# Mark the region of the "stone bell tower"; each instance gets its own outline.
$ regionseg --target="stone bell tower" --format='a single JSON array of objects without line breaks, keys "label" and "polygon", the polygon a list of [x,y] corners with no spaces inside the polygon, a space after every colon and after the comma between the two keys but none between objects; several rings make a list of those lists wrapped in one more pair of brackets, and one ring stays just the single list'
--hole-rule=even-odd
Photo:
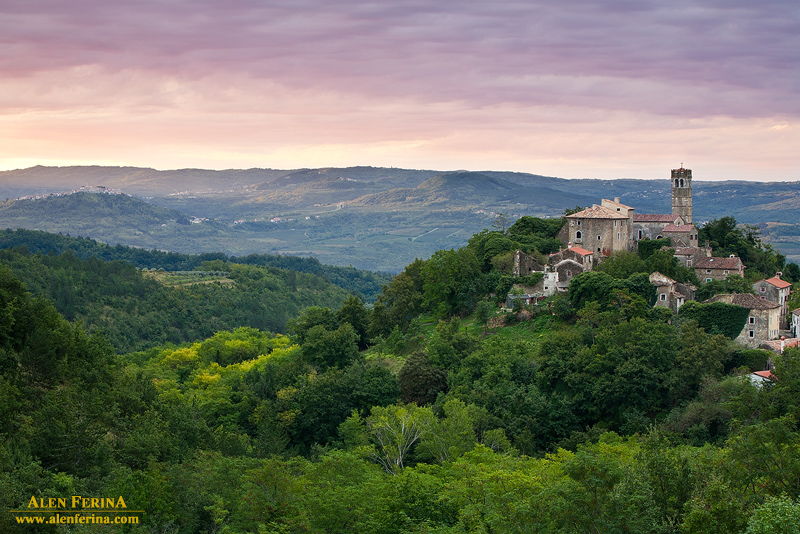
[{"label": "stone bell tower", "polygon": [[689,169],[684,169],[682,165],[681,168],[671,170],[672,215],[676,218],[681,217],[686,224],[692,224],[692,171]]}]

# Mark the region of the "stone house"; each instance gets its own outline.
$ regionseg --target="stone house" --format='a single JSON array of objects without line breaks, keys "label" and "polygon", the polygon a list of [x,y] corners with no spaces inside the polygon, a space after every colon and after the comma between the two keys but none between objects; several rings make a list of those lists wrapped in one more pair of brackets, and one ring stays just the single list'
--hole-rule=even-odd
[{"label": "stone house", "polygon": [[698,247],[663,247],[666,248],[673,248],[674,252],[674,256],[678,259],[681,266],[689,268],[694,268],[695,264],[702,258],[711,257],[712,251],[710,247]]},{"label": "stone house", "polygon": [[548,264],[554,266],[563,261],[567,260],[571,260],[581,265],[583,271],[588,271],[592,270],[594,253],[584,248],[577,246],[571,246],[558,252],[550,254]]},{"label": "stone house", "polygon": [[581,247],[574,246],[550,255],[546,265],[541,264],[532,257],[519,250],[515,251],[513,273],[515,277],[526,276],[536,273],[543,273],[543,279],[535,285],[525,289],[525,295],[532,297],[543,297],[552,295],[559,291],[566,291],[572,278],[585,271],[591,271],[593,263],[593,253]]},{"label": "stone house", "polygon": [[[679,227],[692,224],[692,170],[682,168],[671,170],[671,192],[672,214],[634,214],[632,219],[633,225],[633,240],[637,242],[643,239],[655,239],[673,237],[672,246],[697,246],[697,236],[696,227],[692,232],[687,229],[676,230],[671,227]],[[665,230],[668,226],[672,235],[665,235]],[[693,236],[695,241],[684,241]]]},{"label": "stone house", "polygon": [[569,235],[569,245],[578,246],[594,253],[598,261],[609,256],[612,252],[633,250],[632,229],[633,208],[619,203],[618,198],[613,201],[602,199],[602,205],[595,205],[573,214],[567,216]]},{"label": "stone house", "polygon": [[744,276],[744,271],[745,267],[740,258],[736,257],[734,254],[729,257],[710,257],[700,258],[694,265],[696,275],[699,280],[703,282],[709,282],[713,280],[723,280],[732,275]]},{"label": "stone house", "polygon": [[795,337],[800,337],[798,334],[800,334],[800,308],[791,311],[791,323],[790,328],[792,332]]},{"label": "stone house", "polygon": [[677,313],[679,308],[687,301],[695,300],[696,287],[690,284],[684,284],[676,281],[658,272],[653,272],[650,276],[650,282],[654,284],[656,288],[656,307],[665,307],[671,309],[673,313]]},{"label": "stone house", "polygon": [[736,341],[754,349],[764,342],[778,338],[779,334],[779,327],[780,305],[760,298],[751,294],[735,294],[716,295],[705,302],[722,302],[742,306],[749,309],[750,313],[743,328]]},{"label": "stone house", "polygon": [[698,236],[697,229],[692,224],[692,170],[682,168],[671,170],[671,190],[672,214],[634,214],[634,208],[621,203],[617,196],[614,200],[602,199],[600,205],[595,205],[568,216],[567,232],[559,237],[567,240],[569,244],[577,245],[596,253],[595,260],[600,261],[614,252],[622,250],[635,251],[636,243],[643,239],[658,239],[664,237],[672,237],[674,246],[697,246]]},{"label": "stone house", "polygon": [[[673,248],[678,247],[698,247],[699,243],[698,230],[693,224],[667,224],[662,230],[662,237],[671,239],[671,245]],[[682,222],[679,218],[678,222]]]},{"label": "stone house", "polygon": [[526,254],[519,250],[516,250],[513,261],[513,276],[518,277],[523,276],[527,276],[536,272],[544,272],[544,265],[537,260],[533,256]]},{"label": "stone house", "polygon": [[753,284],[753,288],[757,296],[768,301],[780,304],[781,308],[780,314],[781,316],[781,328],[788,329],[789,325],[788,300],[791,293],[792,284],[781,279],[782,273],[778,272],[776,276],[769,279],[763,279]]},{"label": "stone house", "polygon": [[676,218],[670,214],[634,214],[633,219],[633,231],[634,241],[637,242],[643,239],[659,239],[663,237],[662,232],[665,226],[679,223],[684,224],[682,220]]}]

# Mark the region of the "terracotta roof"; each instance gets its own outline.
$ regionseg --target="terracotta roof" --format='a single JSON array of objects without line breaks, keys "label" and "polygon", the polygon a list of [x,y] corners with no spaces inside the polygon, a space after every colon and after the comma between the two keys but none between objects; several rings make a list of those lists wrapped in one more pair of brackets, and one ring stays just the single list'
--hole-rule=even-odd
[{"label": "terracotta roof", "polygon": [[763,378],[772,379],[776,379],[775,375],[769,370],[764,370],[766,371],[758,371],[751,373]]},{"label": "terracotta roof", "polygon": [[767,282],[781,289],[787,288],[792,286],[792,284],[788,282],[784,281],[776,276],[766,280],[766,282]]},{"label": "terracotta roof", "polygon": [[692,231],[696,228],[692,225],[686,224],[685,225],[677,226],[673,224],[668,224],[663,228],[663,232],[676,232],[687,233]]},{"label": "terracotta roof", "polygon": [[675,247],[674,250],[674,255],[684,255],[689,256],[693,255],[698,251],[698,247]]},{"label": "terracotta roof", "polygon": [[800,308],[798,308],[794,310],[793,309],[791,313],[794,315],[800,315]]},{"label": "terracotta roof", "polygon": [[628,217],[620,212],[611,209],[596,205],[578,212],[567,216],[568,219],[590,218],[591,219],[628,219]]},{"label": "terracotta roof", "polygon": [[776,352],[780,353],[782,342],[783,344],[783,348],[792,348],[797,347],[800,342],[800,338],[790,338],[783,340],[773,340],[765,341],[761,343],[760,348],[768,348]]},{"label": "terracotta roof", "polygon": [[630,206],[621,203],[615,200],[603,199],[602,198],[601,205],[606,204],[616,206],[620,208],[624,208],[629,210],[633,210],[634,208]]},{"label": "terracotta roof", "polygon": [[573,246],[569,248],[569,249],[583,256],[589,255],[593,254],[593,252],[577,246]]},{"label": "terracotta roof", "polygon": [[739,257],[705,257],[698,260],[695,265],[695,269],[708,269],[710,268],[719,269],[738,270],[743,268],[743,265]]},{"label": "terracotta roof", "polygon": [[634,222],[662,222],[673,223],[678,217],[670,214],[654,214],[634,213],[633,218]]}]

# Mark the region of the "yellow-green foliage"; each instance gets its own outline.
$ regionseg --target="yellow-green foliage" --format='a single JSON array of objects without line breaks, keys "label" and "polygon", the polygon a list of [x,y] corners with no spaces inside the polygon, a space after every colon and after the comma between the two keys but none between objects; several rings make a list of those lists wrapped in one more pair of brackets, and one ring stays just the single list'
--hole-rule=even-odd
[{"label": "yellow-green foliage", "polygon": [[254,369],[262,368],[268,361],[288,359],[300,349],[292,344],[289,338],[243,327],[230,332],[219,332],[207,340],[178,348],[163,349],[154,357],[143,364],[142,368],[151,375],[161,401],[174,402],[189,396],[201,405],[211,402],[222,402],[230,396],[232,386],[241,380],[244,374]]}]

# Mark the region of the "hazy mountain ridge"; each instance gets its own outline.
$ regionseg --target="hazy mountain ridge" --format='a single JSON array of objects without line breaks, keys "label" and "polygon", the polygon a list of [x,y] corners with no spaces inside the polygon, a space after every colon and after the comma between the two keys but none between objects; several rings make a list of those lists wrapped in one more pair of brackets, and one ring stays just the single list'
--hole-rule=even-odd
[{"label": "hazy mountain ridge", "polygon": [[[437,249],[460,247],[470,235],[492,225],[496,213],[548,217],[559,216],[566,208],[583,207],[614,196],[636,208],[637,213],[670,213],[670,180],[617,180],[567,179],[508,171],[454,172],[368,167],[281,170],[271,169],[224,170],[182,169],[165,171],[131,167],[42,167],[0,172],[0,198],[74,190],[83,185],[100,185],[142,198],[127,197],[120,205],[102,207],[85,201],[48,199],[23,207],[8,202],[0,208],[0,227],[18,227],[82,235],[108,242],[188,253],[218,251],[236,255],[255,253],[314,255],[324,262],[396,273],[416,257],[426,257]],[[766,238],[790,256],[800,259],[800,227],[794,224],[800,201],[800,182],[708,182],[694,181],[694,215],[697,223],[731,215],[740,222],[760,225]],[[190,225],[176,224],[179,219],[206,218],[210,220]]]}]

